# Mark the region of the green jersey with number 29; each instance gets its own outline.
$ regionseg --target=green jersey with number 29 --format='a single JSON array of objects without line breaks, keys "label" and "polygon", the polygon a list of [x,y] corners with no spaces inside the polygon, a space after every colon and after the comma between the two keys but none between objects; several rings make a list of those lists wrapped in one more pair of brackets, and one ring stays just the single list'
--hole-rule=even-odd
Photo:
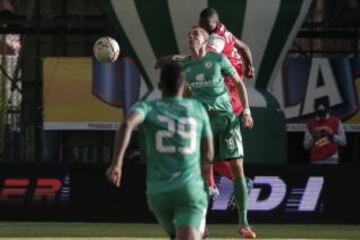
[{"label": "green jersey with number 29", "polygon": [[201,138],[209,137],[212,134],[208,116],[204,108],[200,103],[193,99],[173,98],[161,98],[163,99],[146,102],[139,102],[134,106],[132,111],[141,114],[144,119],[141,127],[142,148],[142,155],[145,155],[147,167],[147,193],[155,193],[171,191],[184,187],[199,186],[204,186],[204,182],[202,178],[200,165],[201,145]]}]

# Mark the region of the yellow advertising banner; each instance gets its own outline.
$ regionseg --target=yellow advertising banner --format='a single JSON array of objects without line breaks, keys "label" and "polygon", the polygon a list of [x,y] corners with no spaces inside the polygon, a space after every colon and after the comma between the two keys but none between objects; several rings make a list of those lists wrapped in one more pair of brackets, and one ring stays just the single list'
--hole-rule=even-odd
[{"label": "yellow advertising banner", "polygon": [[44,129],[49,130],[63,129],[64,130],[113,130],[117,129],[123,117],[122,109],[110,105],[103,102],[92,94],[92,58],[54,58],[50,57],[43,60],[43,79]]},{"label": "yellow advertising banner", "polygon": [[[356,111],[358,112],[352,117],[348,120],[346,122],[349,126],[347,127],[351,129],[349,129],[347,130],[359,129],[360,119],[360,111]],[[355,79],[355,85],[357,92],[357,96],[359,104],[360,102],[360,77],[359,77]]]}]

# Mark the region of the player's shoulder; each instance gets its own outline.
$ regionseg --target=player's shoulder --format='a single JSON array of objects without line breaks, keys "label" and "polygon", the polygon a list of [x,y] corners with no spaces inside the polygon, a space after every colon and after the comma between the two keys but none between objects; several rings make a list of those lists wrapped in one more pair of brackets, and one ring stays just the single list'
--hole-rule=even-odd
[{"label": "player's shoulder", "polygon": [[164,101],[164,99],[162,98],[156,98],[158,99],[147,100],[139,101],[133,106],[147,107],[145,108],[151,109],[159,105],[161,105]]},{"label": "player's shoulder", "polygon": [[193,98],[184,98],[183,97],[184,101],[186,101],[195,106],[198,106],[202,104],[197,100]]},{"label": "player's shoulder", "polygon": [[222,34],[221,34],[214,32],[209,35],[209,39],[208,44],[213,45],[224,45],[225,43],[225,36]]},{"label": "player's shoulder", "polygon": [[220,53],[212,51],[208,51],[207,56],[210,58],[221,59],[225,56],[221,53]]},{"label": "player's shoulder", "polygon": [[138,101],[132,106],[131,111],[133,113],[137,113],[141,115],[145,118],[151,111],[152,108],[150,103],[147,101]]},{"label": "player's shoulder", "polygon": [[208,53],[208,58],[212,59],[215,62],[221,62],[225,60],[227,58],[221,53],[210,51]]},{"label": "player's shoulder", "polygon": [[223,23],[220,22],[216,28],[215,31],[216,34],[220,35],[224,35],[226,31],[227,32],[228,31],[226,27]]},{"label": "player's shoulder", "polygon": [[193,106],[194,110],[198,113],[203,113],[201,112],[205,111],[205,109],[201,102],[200,102],[197,100],[193,98],[187,98],[187,99]]},{"label": "player's shoulder", "polygon": [[199,102],[196,99],[192,98],[179,98],[177,102],[178,102],[178,104],[187,108],[189,108],[193,110],[198,107]]},{"label": "player's shoulder", "polygon": [[178,98],[177,104],[178,103],[180,105],[187,107],[189,107],[194,108],[192,107],[196,106],[197,102],[195,99],[191,98],[185,98],[181,97],[183,98]]},{"label": "player's shoulder", "polygon": [[225,37],[216,33],[212,33],[209,37],[208,45],[208,49],[212,51],[219,52],[217,53],[222,52],[223,48],[224,50],[225,42]]},{"label": "player's shoulder", "polygon": [[151,101],[139,101],[135,103],[132,108],[134,111],[134,109],[145,108],[149,108],[151,105]]},{"label": "player's shoulder", "polygon": [[231,35],[231,33],[224,24],[220,22],[218,26],[219,27],[217,27],[215,32],[218,34],[223,36],[230,33]]}]

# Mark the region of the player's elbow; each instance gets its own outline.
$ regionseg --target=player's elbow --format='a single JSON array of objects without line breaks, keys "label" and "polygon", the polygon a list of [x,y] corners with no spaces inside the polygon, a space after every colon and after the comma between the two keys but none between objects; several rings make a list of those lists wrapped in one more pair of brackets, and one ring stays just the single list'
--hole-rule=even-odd
[{"label": "player's elbow", "polygon": [[243,83],[240,79],[241,78],[234,78],[234,82],[237,90],[238,90],[239,94],[242,94],[243,95],[245,91],[245,89],[244,91],[245,87]]},{"label": "player's elbow", "polygon": [[238,89],[243,87],[241,80],[236,77],[233,78],[234,80],[235,85],[237,88]]},{"label": "player's elbow", "polygon": [[212,162],[214,158],[214,154],[213,139],[212,137],[207,137],[202,140],[202,152],[202,160],[206,162],[210,163]]},{"label": "player's elbow", "polygon": [[125,131],[123,132],[132,131],[133,127],[133,125],[131,121],[127,120],[125,120],[122,124],[120,128],[120,130]]},{"label": "player's elbow", "polygon": [[243,46],[243,51],[249,52],[250,50],[249,46],[245,44]]}]

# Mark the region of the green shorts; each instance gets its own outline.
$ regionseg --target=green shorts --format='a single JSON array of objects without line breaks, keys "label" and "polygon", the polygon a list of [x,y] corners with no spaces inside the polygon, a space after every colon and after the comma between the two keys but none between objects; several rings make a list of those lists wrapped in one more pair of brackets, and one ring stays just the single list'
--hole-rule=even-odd
[{"label": "green shorts", "polygon": [[201,231],[205,226],[205,220],[208,203],[208,198],[205,189],[200,187],[187,187],[185,188],[170,192],[162,193],[147,194],[147,198],[150,209],[154,214],[158,222],[164,227],[167,232],[173,232],[177,229],[183,227],[188,227]]},{"label": "green shorts", "polygon": [[224,160],[228,160],[243,157],[243,149],[242,138],[240,128],[240,123],[238,118],[233,114],[220,113],[215,115],[210,113],[209,116],[212,129],[213,133],[214,141],[215,154],[214,159],[215,162]]}]

